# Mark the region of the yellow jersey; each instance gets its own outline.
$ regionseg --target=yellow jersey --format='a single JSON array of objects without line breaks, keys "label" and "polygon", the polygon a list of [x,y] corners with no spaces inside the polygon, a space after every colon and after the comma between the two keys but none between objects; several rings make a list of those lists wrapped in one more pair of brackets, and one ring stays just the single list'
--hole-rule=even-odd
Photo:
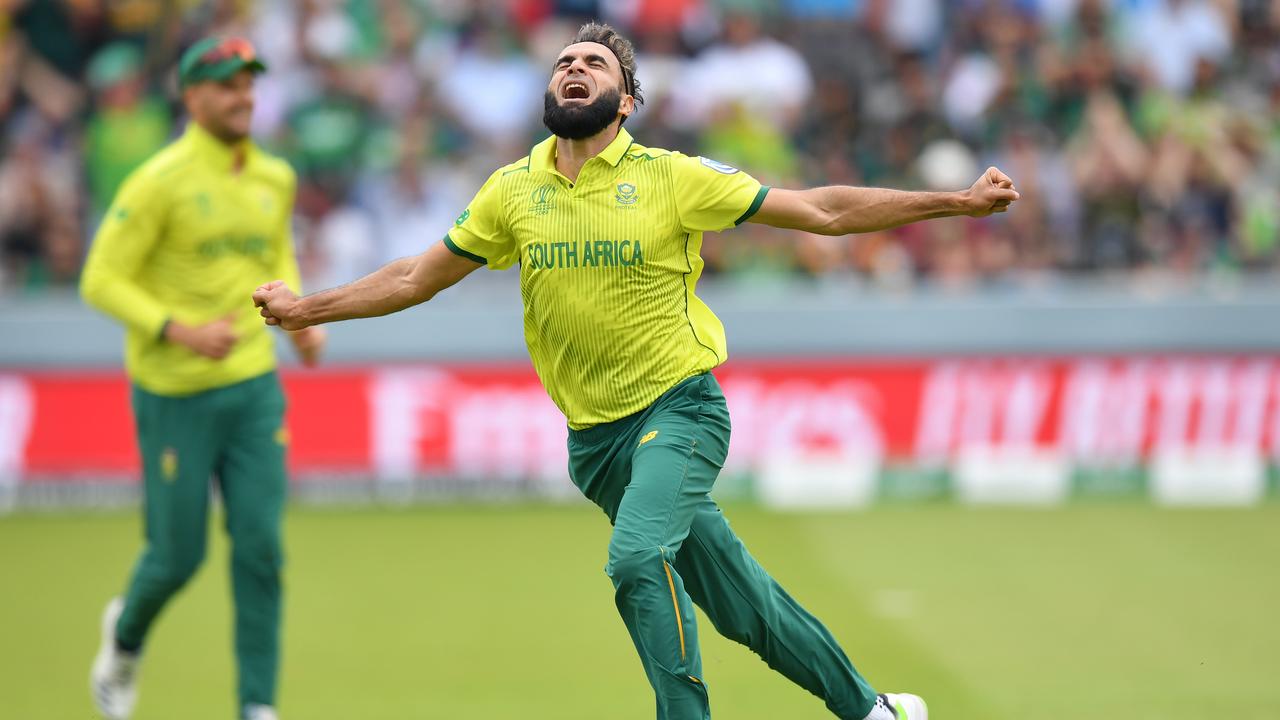
[{"label": "yellow jersey", "polygon": [[610,421],[641,411],[680,381],[718,366],[728,358],[723,325],[694,292],[703,267],[700,251],[703,233],[739,225],[757,211],[770,189],[739,170],[714,161],[638,145],[623,129],[606,149],[586,162],[575,182],[555,170],[556,138],[551,137],[532,148],[530,155],[493,173],[443,240],[453,252],[500,270],[519,262],[525,338],[534,367],[549,394],[575,430]]},{"label": "yellow jersey", "polygon": [[[290,166],[246,141],[241,169],[235,172],[235,151],[192,121],[183,135],[135,170],[120,188],[94,239],[79,287],[86,302],[127,326],[125,365],[130,378],[145,390],[162,395],[181,396],[231,384],[268,372],[275,367],[273,337],[256,312],[250,296],[258,285],[279,278],[301,292],[290,227],[296,177]],[[232,314],[238,340],[224,360],[212,360],[162,338],[162,327],[170,320],[197,326]]]}]

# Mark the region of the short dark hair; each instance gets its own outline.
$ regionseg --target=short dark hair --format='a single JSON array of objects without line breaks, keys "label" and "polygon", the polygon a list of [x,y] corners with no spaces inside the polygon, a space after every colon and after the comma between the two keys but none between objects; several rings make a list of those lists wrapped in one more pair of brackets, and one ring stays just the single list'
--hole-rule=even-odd
[{"label": "short dark hair", "polygon": [[590,22],[581,26],[570,44],[589,42],[600,44],[609,48],[617,58],[621,67],[624,83],[624,91],[633,96],[636,104],[642,105],[644,101],[636,74],[635,52],[632,43],[611,26],[607,24]]}]

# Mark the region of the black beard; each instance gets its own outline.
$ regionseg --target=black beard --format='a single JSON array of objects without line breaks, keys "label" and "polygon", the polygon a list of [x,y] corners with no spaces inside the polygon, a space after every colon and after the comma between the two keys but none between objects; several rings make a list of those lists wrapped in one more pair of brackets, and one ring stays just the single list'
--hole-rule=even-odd
[{"label": "black beard", "polygon": [[556,136],[571,140],[580,140],[596,135],[610,125],[618,116],[621,98],[621,93],[616,89],[610,89],[601,93],[597,100],[585,105],[561,106],[552,92],[548,90],[544,96],[544,125]]},{"label": "black beard", "polygon": [[246,139],[248,135],[232,129],[227,125],[212,122],[204,128],[209,132],[223,142],[229,144],[236,144]]}]

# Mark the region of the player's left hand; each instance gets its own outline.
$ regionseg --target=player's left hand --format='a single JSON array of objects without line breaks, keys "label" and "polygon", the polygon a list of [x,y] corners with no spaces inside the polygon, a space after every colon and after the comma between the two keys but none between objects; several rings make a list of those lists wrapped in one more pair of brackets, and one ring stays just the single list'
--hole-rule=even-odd
[{"label": "player's left hand", "polygon": [[993,165],[965,192],[966,199],[967,214],[973,217],[984,217],[994,213],[1006,212],[1010,204],[1020,198],[1011,178]]},{"label": "player's left hand", "polygon": [[327,330],[320,326],[310,326],[301,330],[292,332],[289,336],[300,359],[305,367],[315,367],[319,362],[327,341]]}]

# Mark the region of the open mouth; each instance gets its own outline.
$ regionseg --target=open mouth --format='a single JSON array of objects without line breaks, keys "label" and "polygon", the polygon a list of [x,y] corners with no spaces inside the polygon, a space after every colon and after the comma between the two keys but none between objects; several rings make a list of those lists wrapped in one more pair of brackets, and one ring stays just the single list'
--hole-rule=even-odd
[{"label": "open mouth", "polygon": [[587,99],[591,96],[588,88],[584,83],[573,81],[564,85],[562,89],[562,97],[565,99]]}]

